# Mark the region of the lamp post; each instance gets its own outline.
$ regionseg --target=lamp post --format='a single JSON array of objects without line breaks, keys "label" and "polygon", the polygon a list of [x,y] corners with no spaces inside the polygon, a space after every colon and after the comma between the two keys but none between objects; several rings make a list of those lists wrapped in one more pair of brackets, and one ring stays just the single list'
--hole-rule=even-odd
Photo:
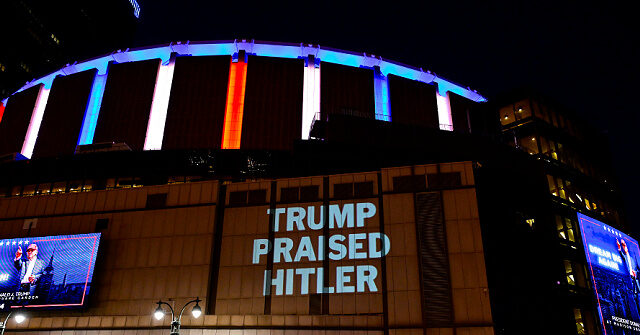
[{"label": "lamp post", "polygon": [[192,310],[192,316],[197,319],[202,313],[201,307],[199,305],[200,300],[198,296],[197,298],[190,301],[185,304],[182,308],[178,316],[176,318],[173,307],[169,304],[160,300],[157,302],[158,306],[155,311],[154,315],[157,320],[161,320],[164,316],[165,312],[161,305],[165,305],[168,306],[171,312],[171,318],[172,318],[170,335],[178,335],[180,330],[181,320],[183,313],[188,305],[195,302],[195,305]]},{"label": "lamp post", "polygon": [[[0,335],[4,335],[7,323],[13,312],[11,310],[0,325]],[[14,317],[16,323],[22,323],[26,318],[26,316],[22,313],[18,311]]]}]

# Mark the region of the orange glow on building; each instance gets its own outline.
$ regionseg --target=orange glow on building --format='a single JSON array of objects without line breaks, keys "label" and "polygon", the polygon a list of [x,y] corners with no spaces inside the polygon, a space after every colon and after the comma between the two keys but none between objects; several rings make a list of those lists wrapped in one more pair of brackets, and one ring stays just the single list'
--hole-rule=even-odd
[{"label": "orange glow on building", "polygon": [[246,82],[247,64],[241,58],[237,63],[231,63],[230,68],[228,86],[226,107],[225,111],[224,124],[222,139],[222,149],[239,149],[240,145],[242,128],[244,102]]}]

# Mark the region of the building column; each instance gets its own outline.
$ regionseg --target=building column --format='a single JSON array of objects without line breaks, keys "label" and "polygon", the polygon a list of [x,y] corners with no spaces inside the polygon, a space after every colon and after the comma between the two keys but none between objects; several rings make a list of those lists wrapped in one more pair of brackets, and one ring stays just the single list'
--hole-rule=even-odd
[{"label": "building column", "polygon": [[246,86],[247,65],[245,53],[242,49],[237,57],[233,57],[231,62],[229,74],[227,98],[225,113],[221,149],[240,149],[243,115],[245,90]]},{"label": "building column", "polygon": [[315,118],[316,121],[320,116],[320,62],[313,55],[309,55],[305,60],[304,76],[302,116],[302,131],[301,138],[305,140],[309,139],[311,128]]},{"label": "building column", "polygon": [[105,66],[102,70],[98,69],[94,78],[91,91],[87,105],[79,138],[77,144],[80,145],[92,144],[97,122],[106,84],[107,76],[107,67]]},{"label": "building column", "polygon": [[175,63],[175,54],[172,54],[167,62],[163,62],[159,65],[150,113],[143,151],[144,150],[161,150],[165,126],[171,89]]},{"label": "building column", "polygon": [[451,111],[450,102],[450,95],[449,91],[442,92],[439,88],[436,94],[437,107],[438,111],[439,126],[440,130],[453,131],[453,127]]},{"label": "building column", "polygon": [[388,77],[384,76],[381,72],[379,66],[374,66],[374,87],[375,109],[375,116],[376,120],[379,120],[391,122],[391,112],[389,94],[388,81]]},{"label": "building column", "polygon": [[23,145],[20,153],[25,157],[30,159],[32,155],[39,130],[48,99],[50,90],[52,83],[52,81],[41,86],[38,95],[31,117],[29,125]]}]

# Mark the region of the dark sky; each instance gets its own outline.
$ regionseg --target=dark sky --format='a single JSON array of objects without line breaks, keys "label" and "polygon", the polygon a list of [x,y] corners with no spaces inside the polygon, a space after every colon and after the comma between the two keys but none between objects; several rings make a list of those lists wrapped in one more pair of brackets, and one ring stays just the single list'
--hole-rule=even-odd
[{"label": "dark sky", "polygon": [[610,137],[615,168],[625,200],[628,223],[637,226],[640,216],[633,211],[639,198],[634,191],[640,188],[640,181],[632,163],[639,150],[636,128],[639,123],[635,99],[639,88],[636,82],[640,75],[637,31],[640,27],[631,8],[602,2],[569,4],[561,1],[532,3],[480,1],[476,2],[446,1],[411,3],[392,1],[386,3],[337,1],[304,1],[277,3],[271,1],[247,2],[140,0],[142,11],[135,44],[146,45],[182,40],[248,39],[312,43],[348,50],[370,53],[433,71],[441,76],[477,90],[488,97],[522,86],[531,87],[553,98],[577,112]]}]

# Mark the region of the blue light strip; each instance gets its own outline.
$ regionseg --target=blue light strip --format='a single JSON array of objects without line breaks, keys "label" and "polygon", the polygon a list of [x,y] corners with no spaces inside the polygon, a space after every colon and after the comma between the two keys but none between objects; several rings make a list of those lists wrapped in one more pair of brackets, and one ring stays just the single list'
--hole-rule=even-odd
[{"label": "blue light strip", "polygon": [[78,141],[78,145],[92,144],[101,105],[106,83],[107,74],[101,74],[97,72],[93,83],[89,100],[85,113],[82,127]]},{"label": "blue light strip", "polygon": [[140,7],[137,1],[135,0],[129,0],[129,1],[133,8],[134,12],[134,16],[137,18],[139,18],[140,14]]},{"label": "blue light strip", "polygon": [[243,41],[221,41],[217,42],[204,42],[184,43],[178,42],[150,48],[120,51],[80,63],[69,65],[55,72],[30,82],[13,94],[43,83],[46,88],[50,88],[54,78],[58,75],[68,75],[92,69],[97,68],[100,74],[106,73],[107,64],[112,60],[119,63],[146,60],[160,58],[164,64],[168,61],[172,52],[182,55],[201,56],[232,55],[240,50],[244,50],[249,54],[253,54],[258,56],[288,58],[303,58],[311,54],[322,61],[326,62],[355,67],[368,67],[379,66],[382,74],[386,77],[390,74],[427,83],[437,82],[442,96],[449,91],[476,102],[483,102],[487,101],[484,97],[475,91],[450,82],[427,71],[395,63],[378,57],[331,49],[323,49],[319,46],[296,44],[280,44],[267,42]]},{"label": "blue light strip", "polygon": [[375,109],[375,118],[379,120],[391,122],[391,112],[389,95],[388,84],[388,77],[383,76],[376,67],[374,78],[374,87]]}]

